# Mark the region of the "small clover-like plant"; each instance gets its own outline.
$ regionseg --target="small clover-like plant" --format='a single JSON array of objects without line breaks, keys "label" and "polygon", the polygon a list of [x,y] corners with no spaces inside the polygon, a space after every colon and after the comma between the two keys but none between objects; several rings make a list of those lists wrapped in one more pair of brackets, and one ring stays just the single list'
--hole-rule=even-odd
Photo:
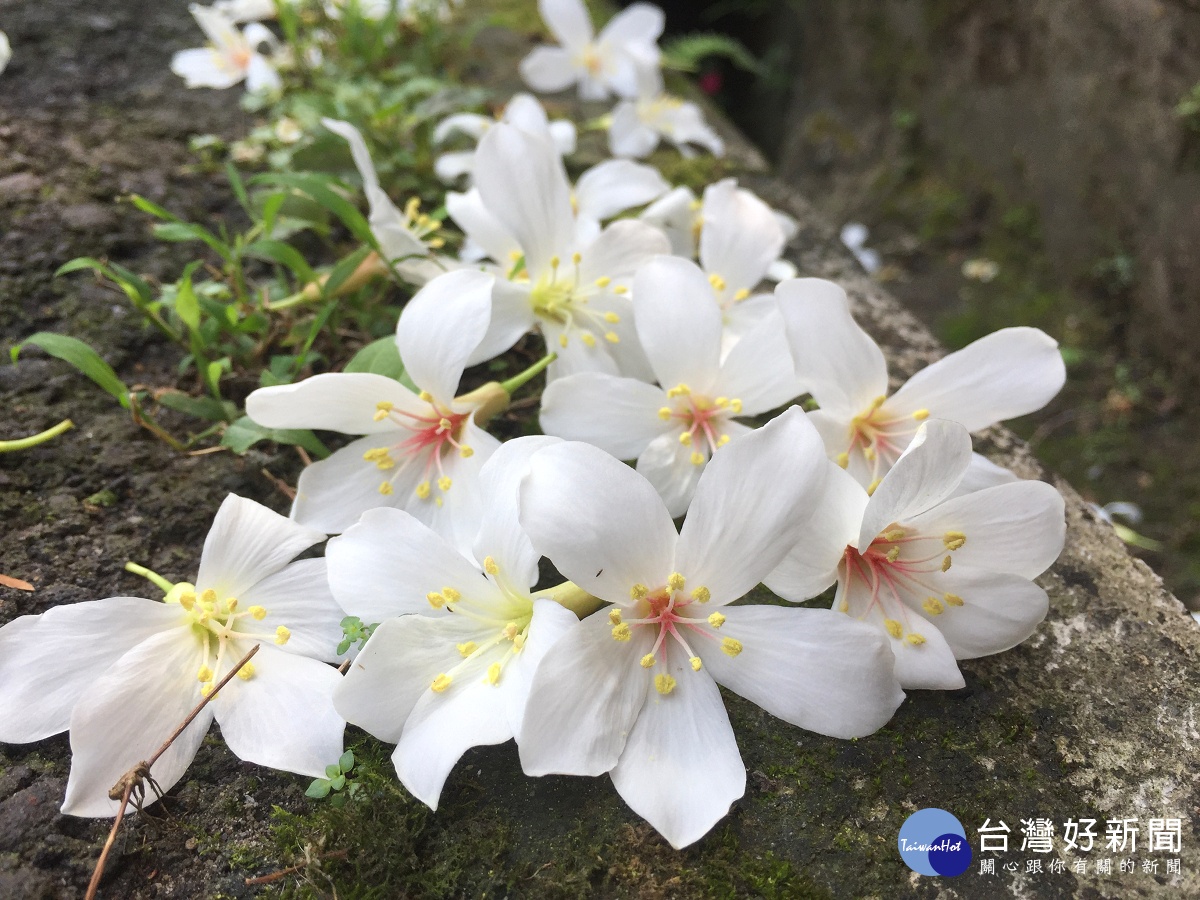
[{"label": "small clover-like plant", "polygon": [[338,646],[336,652],[340,655],[347,653],[351,647],[360,642],[364,645],[378,624],[364,624],[357,616],[347,616],[339,622],[345,636]]},{"label": "small clover-like plant", "polygon": [[338,809],[358,794],[362,786],[360,782],[347,779],[355,767],[354,751],[346,750],[341,756],[336,764],[331,764],[326,767],[326,777],[315,779],[306,791],[306,797],[318,800],[328,798],[331,806]]}]

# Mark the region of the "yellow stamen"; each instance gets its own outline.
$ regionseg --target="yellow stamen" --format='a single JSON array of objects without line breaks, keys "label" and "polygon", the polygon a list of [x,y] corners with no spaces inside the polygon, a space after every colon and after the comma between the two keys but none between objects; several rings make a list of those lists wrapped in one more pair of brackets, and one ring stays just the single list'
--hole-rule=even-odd
[{"label": "yellow stamen", "polygon": [[711,627],[716,628],[720,628],[726,621],[726,617],[720,612],[715,612],[710,614],[707,620]]},{"label": "yellow stamen", "polygon": [[844,613],[849,613],[849,604],[847,600],[843,599],[838,606],[838,610]]},{"label": "yellow stamen", "polygon": [[568,345],[568,335],[564,332],[559,334],[558,342],[562,348],[566,348]]},{"label": "yellow stamen", "polygon": [[711,591],[705,586],[699,586],[692,591],[691,595],[693,599],[700,603],[707,603],[711,598]]},{"label": "yellow stamen", "polygon": [[576,252],[572,256],[572,260],[574,265],[578,266],[580,263],[582,258],[580,253]]},{"label": "yellow stamen", "polygon": [[730,402],[730,408],[733,414],[737,415],[741,413],[743,409],[743,404],[741,399],[737,398],[733,398]]},{"label": "yellow stamen", "polygon": [[737,656],[742,652],[743,648],[742,644],[738,640],[731,638],[724,638],[722,642],[721,648],[724,653],[732,658]]},{"label": "yellow stamen", "polygon": [[844,469],[848,468],[849,458],[849,454],[846,452],[841,452],[834,458],[837,465]]},{"label": "yellow stamen", "polygon": [[628,292],[628,288],[623,285],[619,285],[613,288],[613,293],[620,295],[622,295]]},{"label": "yellow stamen", "polygon": [[689,659],[689,662],[694,672],[695,671],[699,671],[702,667],[702,662],[701,658],[697,656],[694,656]]},{"label": "yellow stamen", "polygon": [[679,396],[685,396],[691,393],[689,386],[683,383],[680,383],[667,391],[667,396],[671,398]]},{"label": "yellow stamen", "polygon": [[267,611],[263,606],[255,605],[250,607],[248,611],[255,620],[260,621],[264,619],[267,614]]},{"label": "yellow stamen", "polygon": [[251,680],[254,676],[256,671],[252,663],[245,663],[238,672],[238,677],[245,681]]},{"label": "yellow stamen", "polygon": [[431,690],[437,693],[443,692],[449,687],[452,682],[452,677],[443,673],[438,675],[431,684]]},{"label": "yellow stamen", "polygon": [[484,569],[488,574],[495,575],[498,573],[499,569],[498,565],[493,557],[489,555],[484,560]]},{"label": "yellow stamen", "polygon": [[609,611],[608,618],[611,624],[615,626],[622,624],[622,614],[620,609],[614,608]]},{"label": "yellow stamen", "polygon": [[675,688],[677,683],[673,677],[665,673],[661,673],[655,677],[655,687],[659,694],[666,696],[670,694]]},{"label": "yellow stamen", "polygon": [[443,476],[439,478],[437,483],[440,490],[444,492],[449,490],[452,485],[452,481],[448,476]]},{"label": "yellow stamen", "polygon": [[587,347],[591,348],[595,346],[596,340],[594,336],[589,332],[583,331],[580,335],[580,339]]},{"label": "yellow stamen", "polygon": [[966,536],[962,532],[952,531],[947,531],[943,538],[944,545],[951,551],[959,549],[966,543]]},{"label": "yellow stamen", "polygon": [[882,535],[885,540],[891,542],[899,541],[905,537],[905,533],[903,529],[899,528],[898,528],[887,531]]},{"label": "yellow stamen", "polygon": [[926,639],[921,634],[913,632],[906,635],[906,639],[912,646],[919,646],[925,643]]},{"label": "yellow stamen", "polygon": [[197,674],[197,678],[201,683],[213,681],[213,671],[206,665],[202,665]]},{"label": "yellow stamen", "polygon": [[911,414],[913,419],[918,421],[922,421],[926,419],[930,416],[930,410],[922,408],[915,411]]},{"label": "yellow stamen", "polygon": [[287,644],[290,638],[291,634],[290,630],[285,626],[281,625],[277,627],[275,635],[275,643],[281,646]]},{"label": "yellow stamen", "polygon": [[704,454],[698,451],[694,451],[690,457],[690,462],[696,466],[700,466],[704,464],[706,460]]},{"label": "yellow stamen", "polygon": [[963,599],[958,595],[951,593],[943,593],[943,600],[949,605],[957,607],[961,607],[964,603]]},{"label": "yellow stamen", "polygon": [[872,496],[875,491],[879,486],[882,479],[874,479],[867,488],[867,492],[869,496]]},{"label": "yellow stamen", "polygon": [[419,399],[427,403],[431,403],[433,399],[432,395],[426,391],[422,390],[419,394]]},{"label": "yellow stamen", "polygon": [[477,644],[471,640],[464,643],[456,644],[456,648],[460,655],[465,658],[470,656],[477,648]]},{"label": "yellow stamen", "polygon": [[604,335],[606,341],[612,344],[618,344],[620,341],[619,335],[612,331],[607,331]]},{"label": "yellow stamen", "polygon": [[730,435],[726,433],[721,435],[717,442],[717,446],[721,447],[727,444],[731,440]]},{"label": "yellow stamen", "polygon": [[620,316],[614,312],[609,311],[605,313],[603,317],[605,321],[611,324],[616,324],[621,321]]},{"label": "yellow stamen", "polygon": [[494,686],[498,684],[501,672],[501,664],[498,662],[494,662],[488,667],[487,674],[488,683]]},{"label": "yellow stamen", "polygon": [[239,604],[237,597],[231,597],[226,600],[226,608],[229,613],[235,612]]},{"label": "yellow stamen", "polygon": [[455,589],[451,587],[443,587],[442,593],[448,602],[452,603],[456,602],[461,598],[461,594]]},{"label": "yellow stamen", "polygon": [[668,588],[672,591],[682,591],[685,585],[685,578],[680,572],[673,572],[669,577],[667,583]]},{"label": "yellow stamen", "polygon": [[654,666],[656,661],[653,654],[647,654],[641,658],[640,663],[641,667],[646,668],[650,668]]},{"label": "yellow stamen", "polygon": [[427,481],[423,481],[416,486],[415,493],[418,498],[424,500],[429,498],[431,494],[431,484]]},{"label": "yellow stamen", "polygon": [[886,558],[889,563],[895,563],[900,555],[900,547],[893,546],[886,554]]},{"label": "yellow stamen", "polygon": [[515,639],[519,632],[518,626],[514,622],[509,622],[502,631],[503,637],[511,641]]},{"label": "yellow stamen", "polygon": [[214,605],[217,599],[216,591],[210,588],[203,591],[199,598],[201,604],[211,609]]},{"label": "yellow stamen", "polygon": [[937,598],[930,596],[922,604],[923,609],[932,615],[939,615],[943,613],[945,608],[941,602]]},{"label": "yellow stamen", "polygon": [[429,592],[427,595],[427,600],[433,608],[438,609],[442,608],[446,602],[446,598],[441,594],[437,592]]},{"label": "yellow stamen", "polygon": [[895,639],[899,639],[903,633],[903,629],[901,623],[894,619],[885,619],[884,624],[885,628],[891,637]]},{"label": "yellow stamen", "polygon": [[200,692],[202,696],[206,697],[210,695],[213,689],[213,683],[206,683],[201,686]]},{"label": "yellow stamen", "polygon": [[196,601],[196,597],[194,593],[188,592],[180,594],[178,602],[183,609],[190,612],[194,608]]},{"label": "yellow stamen", "polygon": [[459,447],[460,458],[469,458],[474,455],[474,451],[472,447],[464,444]]},{"label": "yellow stamen", "polygon": [[631,587],[630,591],[630,595],[633,600],[641,600],[648,596],[649,590],[644,584],[638,583]]},{"label": "yellow stamen", "polygon": [[733,302],[742,302],[750,296],[750,291],[745,288],[741,288],[733,296]]},{"label": "yellow stamen", "polygon": [[684,431],[679,436],[679,443],[682,445],[687,446],[691,445],[693,438],[691,431]]},{"label": "yellow stamen", "polygon": [[663,407],[658,410],[658,416],[661,420],[666,421],[670,419],[672,415],[672,410],[668,407]]},{"label": "yellow stamen", "polygon": [[596,279],[595,284],[597,287],[602,289],[608,287],[611,282],[611,278],[607,276],[603,276]]},{"label": "yellow stamen", "polygon": [[944,557],[942,562],[941,569],[944,572],[948,571],[951,567],[952,563],[951,557],[948,555]]},{"label": "yellow stamen", "polygon": [[393,488],[390,482],[385,481],[380,484],[378,491],[382,496],[389,496],[393,494]]},{"label": "yellow stamen", "polygon": [[612,628],[611,635],[613,640],[620,642],[625,642],[631,639],[631,630],[629,625],[625,623],[619,623]]}]

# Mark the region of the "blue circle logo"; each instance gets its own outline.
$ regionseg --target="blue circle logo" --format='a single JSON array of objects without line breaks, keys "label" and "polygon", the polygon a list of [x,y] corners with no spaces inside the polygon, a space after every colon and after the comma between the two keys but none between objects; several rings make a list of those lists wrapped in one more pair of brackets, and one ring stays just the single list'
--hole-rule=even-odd
[{"label": "blue circle logo", "polygon": [[971,864],[973,856],[964,828],[956,817],[947,811],[937,808],[928,808],[920,810],[908,817],[899,832],[898,847],[901,857],[909,868],[922,875],[953,877],[962,874]]}]

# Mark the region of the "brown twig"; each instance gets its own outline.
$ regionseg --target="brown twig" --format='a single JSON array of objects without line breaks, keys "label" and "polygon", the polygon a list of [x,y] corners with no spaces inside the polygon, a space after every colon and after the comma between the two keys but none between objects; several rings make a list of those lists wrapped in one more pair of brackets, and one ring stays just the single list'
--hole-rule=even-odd
[{"label": "brown twig", "polygon": [[320,854],[304,862],[266,875],[245,879],[244,885],[248,886],[272,883],[286,876],[302,870],[317,862],[332,859],[342,859],[348,856],[348,850],[343,849]]},{"label": "brown twig", "polygon": [[145,794],[145,783],[149,783],[155,794],[161,798],[161,792],[150,774],[150,769],[225,685],[244,667],[257,652],[260,646],[256,644],[216,685],[212,691],[203,698],[151,757],[138,763],[121,777],[109,792],[109,798],[120,801],[116,816],[96,865],[85,896],[85,900],[94,900],[105,868],[105,864],[128,805],[131,799],[139,810]]},{"label": "brown twig", "polygon": [[290,486],[285,480],[274,475],[264,466],[261,470],[261,474],[270,481],[277,490],[290,500],[295,500],[296,494],[296,489]]}]

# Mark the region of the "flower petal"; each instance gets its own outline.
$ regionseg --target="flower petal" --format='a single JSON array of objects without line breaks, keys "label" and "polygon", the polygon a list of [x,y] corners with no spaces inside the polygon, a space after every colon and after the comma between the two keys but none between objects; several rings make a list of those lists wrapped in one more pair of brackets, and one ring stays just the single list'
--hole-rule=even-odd
[{"label": "flower petal", "polygon": [[570,189],[561,159],[555,147],[546,139],[533,136],[506,124],[498,123],[489,130],[480,141],[475,158],[475,184],[486,207],[516,239],[524,253],[527,270],[534,281],[549,271],[552,258],[566,255],[574,235],[575,221],[570,202]]},{"label": "flower petal", "polygon": [[395,742],[400,741],[406,720],[423,695],[430,692],[432,683],[437,676],[448,672],[464,660],[455,645],[481,638],[480,624],[453,616],[432,618],[424,615],[406,615],[387,619],[379,624],[333,693],[334,709],[350,723],[359,726],[381,740]]},{"label": "flower petal", "polygon": [[369,623],[413,613],[439,616],[445,614],[432,607],[426,595],[451,587],[467,597],[494,598],[496,589],[471,562],[454,549],[446,539],[436,534],[406,511],[385,508],[366,511],[357,523],[327,544],[328,578],[333,595],[345,611]]},{"label": "flower petal", "polygon": [[511,266],[513,255],[519,257],[522,252],[517,240],[484,204],[476,188],[465,193],[447,192],[445,201],[448,214],[469,239],[483,249],[488,256],[501,266]]},{"label": "flower petal", "polygon": [[782,282],[774,289],[784,318],[798,377],[824,409],[839,415],[854,416],[867,409],[876,398],[887,394],[888,385],[886,361],[880,348],[852,318],[845,291],[833,282],[812,278],[803,278]]},{"label": "flower petal", "polygon": [[878,629],[831,610],[784,608],[768,606],[736,606],[722,610],[727,619],[717,636],[737,640],[743,649],[734,657],[715,651],[702,655],[704,668],[720,684],[788,722],[814,732],[840,738],[860,737],[873,733],[890,719],[904,697],[893,673],[893,652]]},{"label": "flower petal", "polygon": [[491,318],[488,331],[468,361],[468,365],[476,365],[491,359],[510,349],[525,334],[535,328],[536,318],[532,309],[528,283],[514,283],[498,277],[493,284]]},{"label": "flower petal", "polygon": [[603,162],[585,171],[576,182],[575,194],[579,216],[601,221],[606,221],[632,208],[645,205],[668,191],[670,186],[656,168],[626,160],[615,159]]},{"label": "flower petal", "polygon": [[255,422],[268,428],[309,428],[355,435],[374,434],[396,430],[391,420],[375,421],[374,416],[380,402],[390,403],[402,412],[420,414],[427,409],[412,392],[391,377],[368,373],[327,373],[312,376],[295,383],[256,389],[246,399],[246,413]]},{"label": "flower petal", "polygon": [[987,488],[1015,482],[1021,480],[1017,475],[1008,469],[994,463],[978,453],[973,453],[970,464],[955,491],[951,494],[951,498],[961,496]]},{"label": "flower petal", "polygon": [[499,569],[493,576],[503,588],[514,594],[526,593],[537,583],[539,556],[519,523],[518,510],[520,484],[529,470],[531,457],[538,451],[559,442],[555,437],[531,435],[504,441],[480,470],[479,480],[482,509],[479,526],[473,545],[475,560],[481,564],[490,556]]},{"label": "flower petal", "polygon": [[731,296],[738,290],[752,290],[764,277],[770,264],[778,258],[786,240],[772,209],[747,190],[738,188],[736,179],[730,178],[708,186],[704,192],[703,211],[704,224],[700,234],[699,253],[701,263],[706,273],[718,275],[725,281],[727,293]]},{"label": "flower petal", "polygon": [[279,625],[285,626],[291,635],[285,647],[287,652],[331,663],[340,659],[336,649],[344,635],[340,623],[346,613],[335,600],[328,583],[326,559],[306,559],[297,561],[258,582],[239,596],[240,608],[245,609],[253,605],[262,606],[266,611],[264,618],[251,623],[246,619],[247,630],[263,633],[274,633]]},{"label": "flower petal", "polygon": [[697,198],[689,188],[680,186],[674,189],[648,206],[638,218],[664,231],[670,241],[672,254],[690,259],[696,257],[696,212]]},{"label": "flower petal", "polygon": [[657,436],[647,444],[646,448],[637,458],[636,469],[655,489],[670,515],[676,518],[685,514],[695,495],[696,488],[706,464],[697,465],[692,462],[693,447],[681,444],[676,433],[672,431]]},{"label": "flower petal", "polygon": [[1001,652],[1017,645],[1033,634],[1048,612],[1049,603],[1046,591],[1023,576],[978,569],[956,563],[939,581],[939,587],[963,601],[960,605],[944,605],[944,613],[937,616],[936,624],[958,659],[970,659]]},{"label": "flower petal", "polygon": [[264,578],[279,571],[303,551],[325,539],[325,533],[304,527],[254,501],[231,494],[224,499],[205,540],[196,581],[197,590],[213,589],[223,598],[240,596]]},{"label": "flower petal", "polygon": [[989,488],[951,499],[909,520],[912,526],[927,534],[959,532],[966,536],[966,542],[953,553],[953,564],[1015,574],[1031,579],[1045,571],[1060,555],[1065,539],[1064,500],[1053,486],[1037,481],[1019,481]]},{"label": "flower petal", "polygon": [[651,441],[671,426],[657,415],[665,400],[662,389],[637,380],[601,373],[576,373],[553,381],[544,390],[539,418],[543,432],[569,440],[590,443],[621,459],[633,459],[643,452]]},{"label": "flower petal", "polygon": [[661,139],[657,131],[643,123],[638,115],[637,104],[633,101],[625,100],[618,103],[611,113],[608,134],[608,139],[610,151],[614,157],[644,158],[654,151]]},{"label": "flower petal", "polygon": [[462,445],[472,447],[473,454],[465,459],[458,453],[446,453],[442,459],[442,474],[451,482],[451,490],[441,492],[440,496],[423,499],[414,495],[413,500],[405,505],[406,509],[444,538],[464,556],[470,557],[474,540],[482,517],[482,506],[478,483],[480,470],[500,445],[499,441],[469,419],[465,424],[461,438]]},{"label": "flower petal", "polygon": [[133,647],[156,634],[181,625],[187,619],[180,606],[131,597],[116,597],[53,607],[42,614],[21,616],[0,629],[0,682],[5,688],[0,694],[0,743],[25,743],[37,741],[68,729],[72,708],[96,679]]},{"label": "flower petal", "polygon": [[973,432],[998,422],[1039,410],[1060,391],[1065,381],[1065,367],[1057,342],[1036,328],[1018,327],[999,330],[932,364],[916,374],[888,400],[887,410],[905,414],[924,408],[934,416],[959,422]]},{"label": "flower petal", "polygon": [[736,439],[715,453],[705,469],[681,532],[676,553],[676,566],[692,586],[707,586],[714,602],[725,605],[744,595],[775,569],[793,546],[795,530],[813,513],[814,504],[821,497],[826,472],[824,450],[818,435],[799,408],[795,406],[760,429]]},{"label": "flower petal", "polygon": [[474,113],[458,113],[451,115],[440,121],[434,130],[432,137],[433,144],[439,145],[460,133],[477,142],[494,122],[492,117]]},{"label": "flower petal", "polygon": [[439,404],[448,404],[455,398],[465,365],[487,333],[490,320],[494,277],[480,271],[460,270],[438,276],[419,291],[406,305],[397,325],[397,345],[406,370],[416,386],[430,393]]},{"label": "flower petal", "polygon": [[639,2],[630,5],[611,19],[601,31],[598,39],[620,44],[637,43],[654,44],[662,34],[665,24],[665,15],[661,8],[651,3]]},{"label": "flower petal", "polygon": [[581,48],[592,41],[594,32],[586,7],[581,0],[539,0],[538,7],[542,19],[553,35],[566,47],[573,50]]},{"label": "flower petal", "polygon": [[675,256],[661,255],[647,262],[638,270],[633,282],[635,321],[637,333],[659,383],[666,390],[681,384],[700,394],[709,394],[718,374],[722,339],[721,309],[712,301],[713,289],[706,276],[695,263]]},{"label": "flower petal", "polygon": [[681,656],[668,674],[676,680],[676,687],[665,697],[653,688],[651,678],[642,676],[648,694],[616,767],[610,772],[615,788],[632,810],[647,820],[676,850],[693,843],[705,835],[745,791],[746,772],[721,697],[713,679],[704,672],[693,672]]},{"label": "flower petal", "polygon": [[765,297],[769,304],[760,309],[761,319],[743,334],[725,355],[717,381],[718,392],[726,396],[740,398],[746,415],[759,415],[791,401],[802,392],[798,384],[782,318],[772,297]]},{"label": "flower petal", "polygon": [[[99,817],[115,815],[120,802],[108,798],[108,791],[130,768],[152,756],[200,701],[200,684],[196,677],[201,660],[200,645],[189,624],[150,636],[127,652],[90,686],[72,710],[70,725],[72,761],[62,812],[70,815]],[[212,705],[207,706],[154,764],[152,775],[165,792],[181,778],[194,757],[212,720]]]},{"label": "flower petal", "polygon": [[520,759],[526,775],[563,774],[598,775],[610,771],[617,763],[631,728],[646,699],[647,675],[637,662],[651,647],[650,635],[636,635],[624,643],[611,638],[612,627],[603,609],[574,626],[549,649],[534,674],[519,738]]},{"label": "flower petal", "polygon": [[907,521],[940,503],[954,491],[970,463],[972,453],[970,436],[962,426],[950,421],[930,419],[919,428],[906,451],[882,480],[872,495],[864,513],[857,543],[858,549],[864,551],[876,537],[892,523]]},{"label": "flower petal", "polygon": [[519,63],[519,73],[524,82],[536,91],[543,93],[555,93],[566,89],[576,82],[579,76],[578,70],[569,51],[560,47],[540,46],[535,48]]},{"label": "flower petal", "polygon": [[536,550],[550,558],[561,574],[593,595],[612,602],[629,604],[631,587],[638,583],[653,587],[663,583],[672,570],[677,535],[671,518],[651,485],[638,474],[597,447],[575,442],[566,442],[541,450],[531,459],[531,470],[521,488],[520,519]]},{"label": "flower petal", "polygon": [[264,766],[314,777],[324,777],[326,766],[336,763],[342,752],[345,721],[334,709],[332,694],[342,680],[336,669],[319,661],[302,657],[263,644],[253,661],[254,671],[250,679],[233,678],[211,705],[226,743],[238,758]]},{"label": "flower petal", "polygon": [[245,76],[244,72],[221,64],[222,57],[210,47],[177,51],[171,59],[170,68],[173,73],[185,79],[185,85],[189,88],[201,88],[226,89],[242,81]]},{"label": "flower petal", "polygon": [[505,686],[504,699],[512,734],[520,738],[529,694],[538,666],[555,643],[578,625],[579,621],[575,614],[554,601],[546,599],[534,599],[533,614],[524,648],[508,662],[503,672],[503,681]]},{"label": "flower petal", "polygon": [[658,228],[636,220],[620,220],[607,226],[593,242],[582,250],[579,276],[582,283],[589,284],[602,277],[611,278],[614,283],[607,290],[612,294],[615,288],[623,285],[628,287],[632,284],[635,274],[655,257],[670,252],[669,242]]}]

